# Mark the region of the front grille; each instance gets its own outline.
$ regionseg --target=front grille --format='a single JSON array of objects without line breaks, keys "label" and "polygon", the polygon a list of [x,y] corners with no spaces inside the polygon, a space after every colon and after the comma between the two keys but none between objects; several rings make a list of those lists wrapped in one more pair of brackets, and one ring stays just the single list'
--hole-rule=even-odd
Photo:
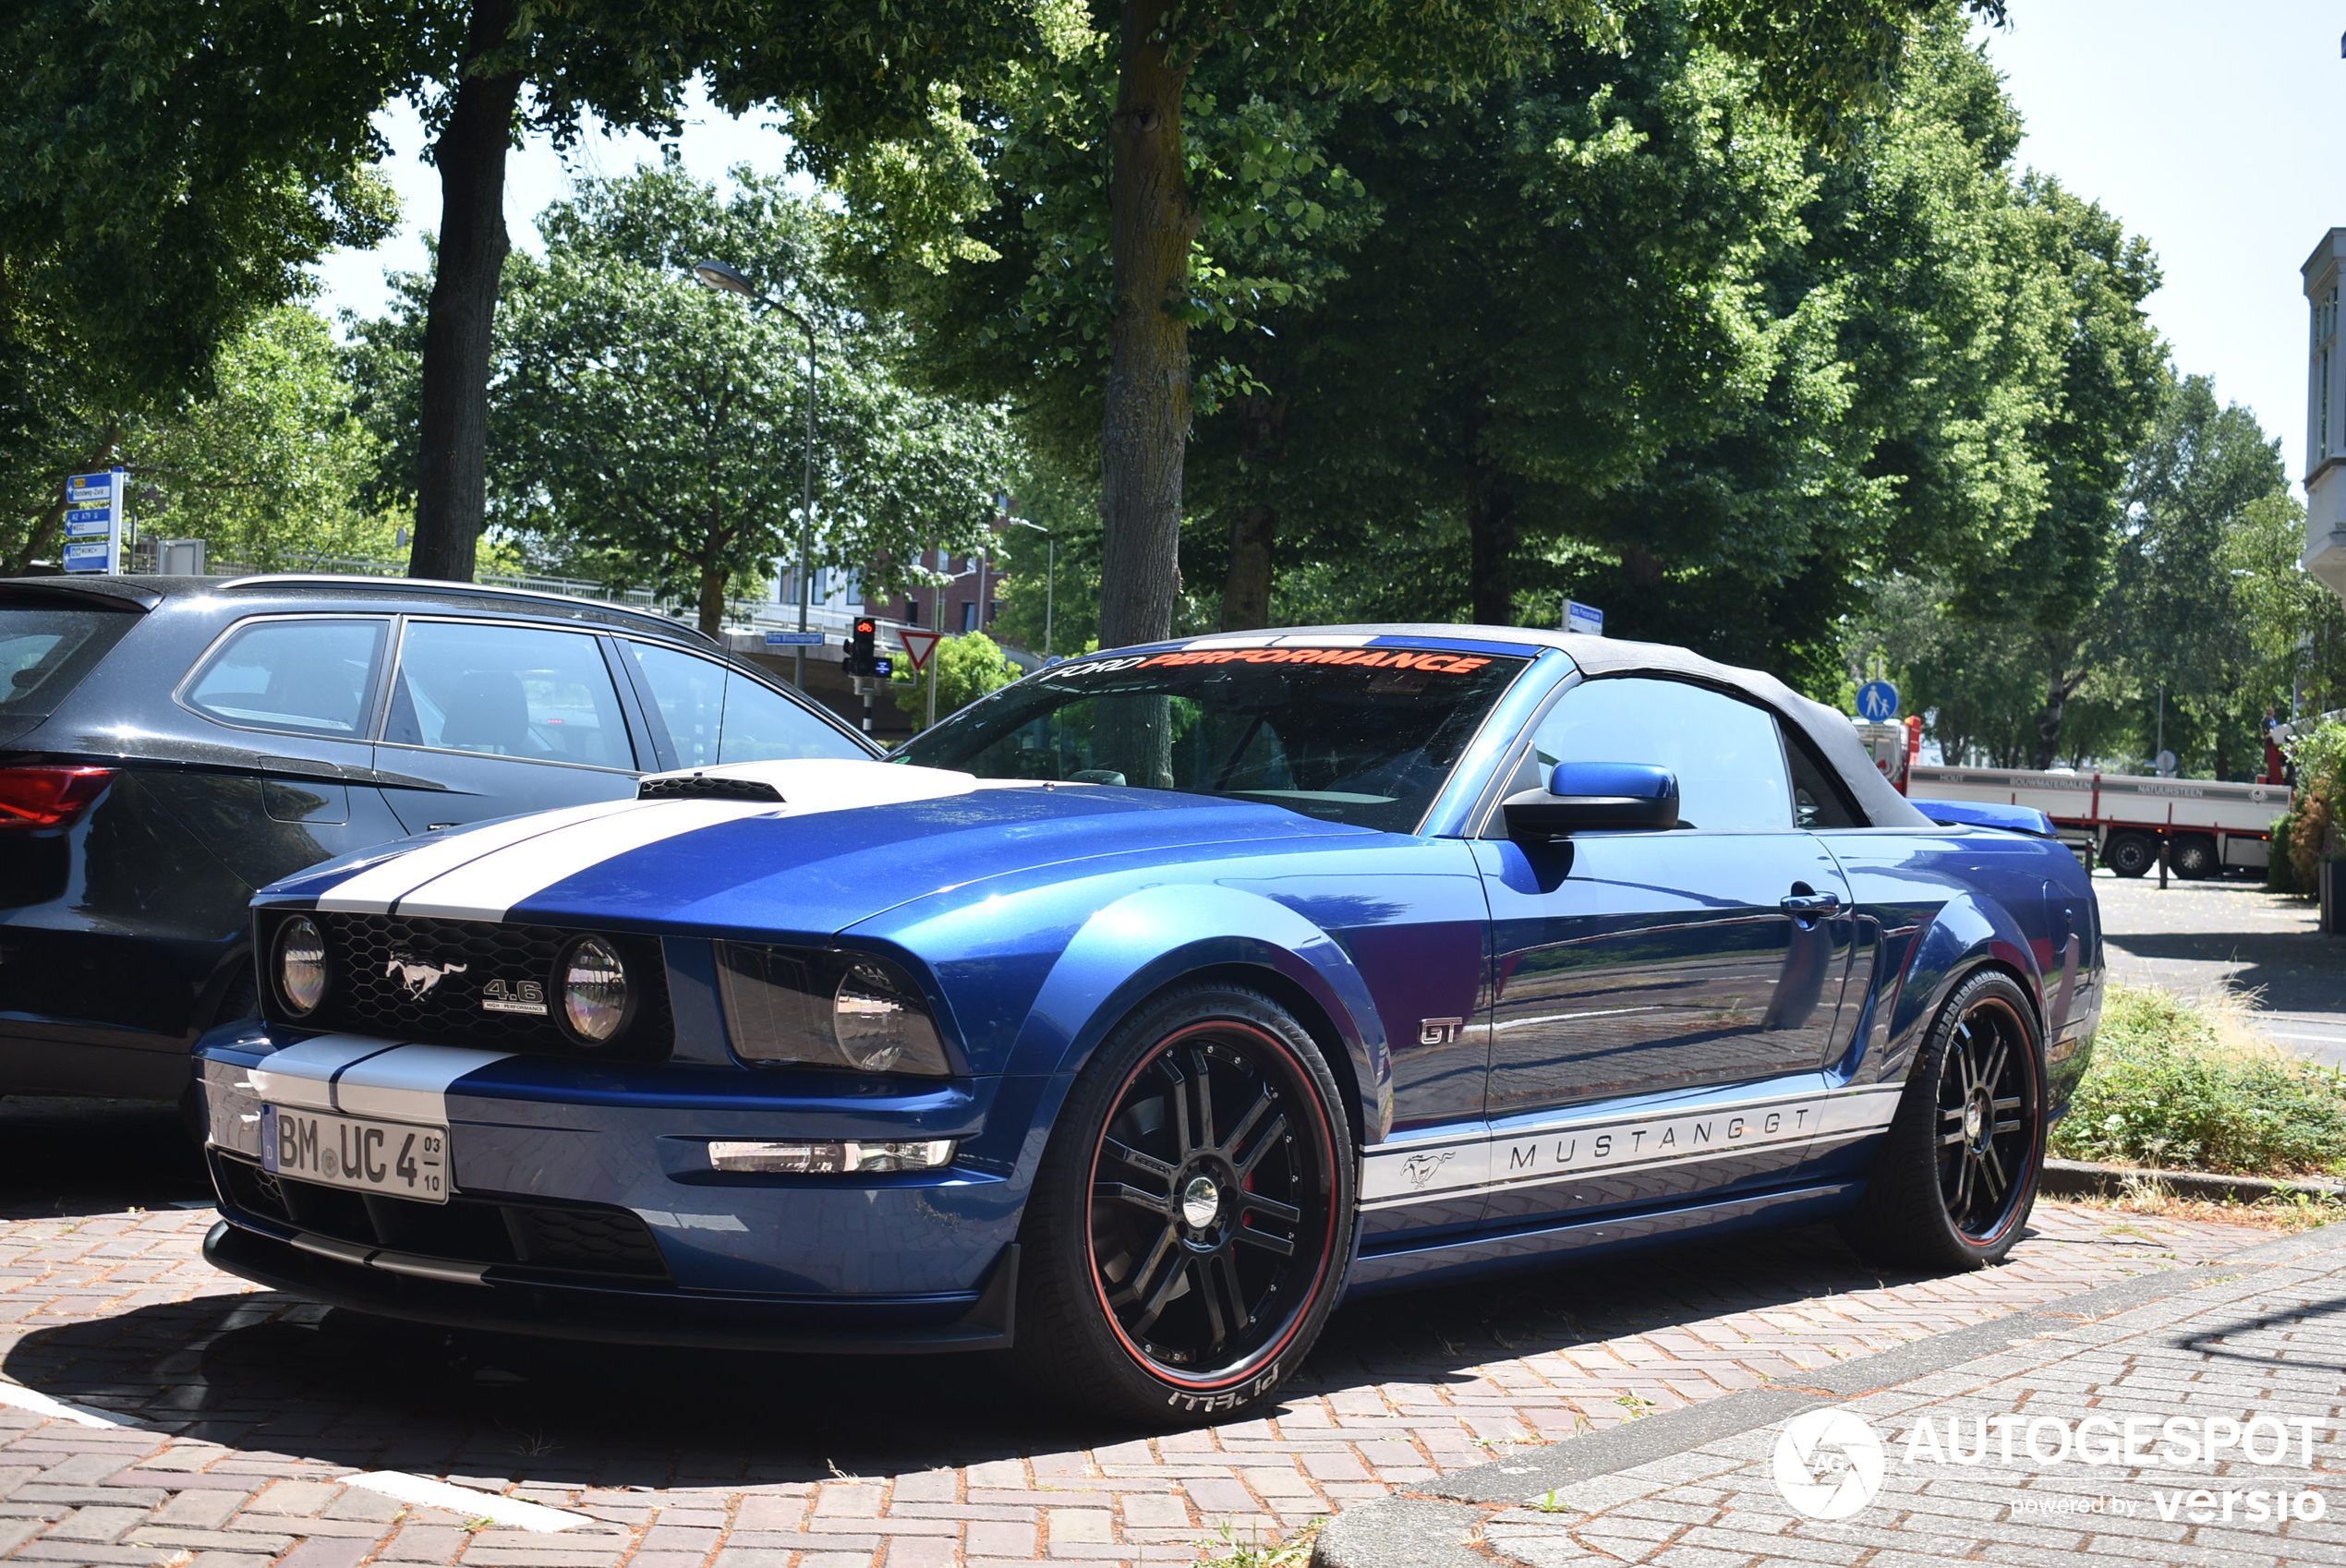
[{"label": "front grille", "polygon": [[599,1275],[635,1282],[667,1282],[668,1272],[652,1234],[638,1216],[627,1210],[514,1202],[454,1196],[444,1205],[353,1191],[275,1176],[246,1160],[214,1150],[213,1160],[226,1200],[247,1213],[332,1239],[430,1258],[571,1275]]},{"label": "front grille", "polygon": [[[671,1047],[672,1032],[660,947],[656,938],[600,933],[618,951],[638,996],[634,1016],[618,1040],[593,1048],[576,1042],[553,1020],[562,997],[556,960],[578,933],[543,926],[333,911],[307,912],[324,936],[329,974],[326,995],[315,1011],[296,1019],[279,1001],[273,983],[262,985],[267,1014],[280,1022],[411,1041],[595,1059],[644,1061],[665,1058]],[[265,967],[273,962],[275,926],[296,912],[264,913],[256,946]],[[542,1015],[498,1008],[526,995],[539,999],[549,1011]]]}]

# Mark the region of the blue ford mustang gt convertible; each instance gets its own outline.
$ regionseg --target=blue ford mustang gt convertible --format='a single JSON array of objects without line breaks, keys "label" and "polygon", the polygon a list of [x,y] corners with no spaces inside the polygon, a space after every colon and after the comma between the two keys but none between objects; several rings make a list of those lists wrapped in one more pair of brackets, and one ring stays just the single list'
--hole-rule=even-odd
[{"label": "blue ford mustang gt convertible", "polygon": [[1330,627],[1168,642],[1058,664],[974,704],[884,761],[808,758],[652,776],[635,800],[578,806],[391,844],[295,875],[255,901],[263,1018],[214,1031],[200,1047],[212,1166],[223,1209],[206,1254],[248,1279],[369,1314],[586,1339],[842,1351],[1008,1349],[1050,1387],[1097,1407],[1167,1421],[1242,1410],[1273,1393],[1347,1294],[1599,1255],[1702,1231],[1832,1218],[1864,1254],[1910,1269],[1971,1269],[2004,1254],[2030,1214],[2048,1128],[2085,1067],[2102,993],[2097,903],[2077,861],[2049,836],[1934,821],[1882,781],[1844,718],[1763,676],[1661,646],[1487,626]]}]

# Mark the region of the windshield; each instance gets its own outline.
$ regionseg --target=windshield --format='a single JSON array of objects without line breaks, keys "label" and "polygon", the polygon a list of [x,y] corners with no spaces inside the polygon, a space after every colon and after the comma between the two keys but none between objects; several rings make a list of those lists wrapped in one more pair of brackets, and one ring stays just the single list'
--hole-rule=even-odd
[{"label": "windshield", "polygon": [[1499,694],[1529,660],[1438,649],[1299,646],[1203,649],[1083,659],[1045,670],[970,706],[907,744],[896,760],[1001,778],[1049,779],[1177,790],[1274,802],[1314,817],[1400,832],[1413,831]]},{"label": "windshield", "polygon": [[48,714],[138,618],[121,611],[20,602],[0,604],[0,714]]}]

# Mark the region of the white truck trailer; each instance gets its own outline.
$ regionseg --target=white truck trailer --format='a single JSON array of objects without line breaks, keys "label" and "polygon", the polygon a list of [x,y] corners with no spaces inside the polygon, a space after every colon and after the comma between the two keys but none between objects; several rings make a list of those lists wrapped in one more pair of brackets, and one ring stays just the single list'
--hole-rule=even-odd
[{"label": "white truck trailer", "polygon": [[2157,866],[2160,842],[2167,844],[2171,869],[2181,877],[2197,880],[2231,868],[2262,870],[2268,862],[2270,824],[2290,805],[2290,787],[2129,775],[1930,766],[1914,760],[1905,766],[1902,787],[1910,797],[2031,806],[2051,818],[2063,840],[2088,850],[2121,876],[2138,876]]}]

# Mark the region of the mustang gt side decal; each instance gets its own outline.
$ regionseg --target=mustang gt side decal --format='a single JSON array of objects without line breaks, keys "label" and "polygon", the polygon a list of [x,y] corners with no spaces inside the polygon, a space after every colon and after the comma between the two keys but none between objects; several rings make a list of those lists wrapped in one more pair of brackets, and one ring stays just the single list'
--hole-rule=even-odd
[{"label": "mustang gt side decal", "polygon": [[1373,1209],[1416,1201],[1427,1194],[1543,1185],[1600,1171],[1639,1170],[1764,1147],[1849,1137],[1887,1126],[1895,1111],[1899,1086],[1799,1093],[1626,1117],[1598,1113],[1578,1120],[1441,1143],[1389,1144],[1364,1152],[1361,1207]]}]

